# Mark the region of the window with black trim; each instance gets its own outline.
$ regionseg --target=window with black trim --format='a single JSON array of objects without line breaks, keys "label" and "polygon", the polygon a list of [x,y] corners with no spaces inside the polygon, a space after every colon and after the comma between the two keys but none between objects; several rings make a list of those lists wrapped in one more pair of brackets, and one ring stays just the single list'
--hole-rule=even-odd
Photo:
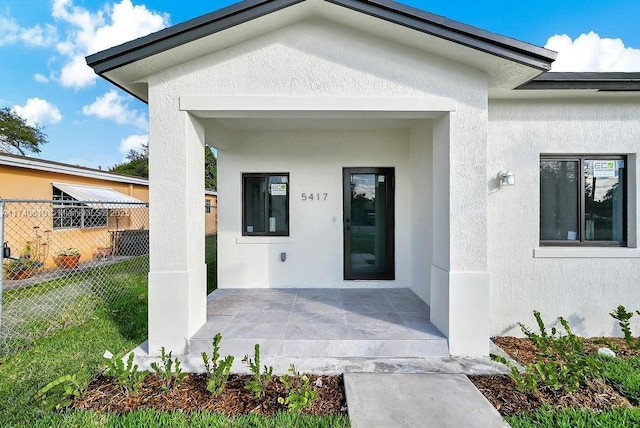
[{"label": "window with black trim", "polygon": [[289,173],[247,173],[242,175],[243,203],[243,236],[289,236]]},{"label": "window with black trim", "polygon": [[627,216],[626,155],[542,155],[540,159],[540,245],[601,246],[626,246],[627,238]]},{"label": "window with black trim", "polygon": [[212,212],[212,207],[211,200],[207,199],[205,199],[205,213],[207,214],[211,214]]},{"label": "window with black trim", "polygon": [[53,209],[53,229],[71,229],[94,228],[107,227],[108,223],[108,210],[91,208],[77,202],[75,198],[55,187],[53,189],[53,198],[54,202]]}]

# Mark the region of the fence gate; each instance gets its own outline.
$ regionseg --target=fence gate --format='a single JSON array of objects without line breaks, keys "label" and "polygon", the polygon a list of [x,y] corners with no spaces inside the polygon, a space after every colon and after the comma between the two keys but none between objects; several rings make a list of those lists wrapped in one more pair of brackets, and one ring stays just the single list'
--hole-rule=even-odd
[{"label": "fence gate", "polygon": [[131,287],[146,281],[148,271],[149,235],[148,204],[121,202],[0,199],[0,242],[2,246],[2,274],[0,278],[0,355],[7,355],[28,346],[37,338],[47,335],[59,328],[80,324],[88,320],[98,306],[116,302]]}]

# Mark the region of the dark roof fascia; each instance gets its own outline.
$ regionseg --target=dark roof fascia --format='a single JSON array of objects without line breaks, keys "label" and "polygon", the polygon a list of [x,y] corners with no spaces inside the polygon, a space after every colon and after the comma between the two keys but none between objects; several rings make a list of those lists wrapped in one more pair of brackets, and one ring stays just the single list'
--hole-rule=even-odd
[{"label": "dark roof fascia", "polygon": [[260,17],[305,0],[246,0],[159,31],[91,55],[86,57],[86,62],[97,74],[101,75],[109,71],[154,55],[201,38]]},{"label": "dark roof fascia", "polygon": [[549,70],[557,56],[556,52],[459,22],[390,0],[325,0],[342,6],[400,25],[494,55],[545,71]]},{"label": "dark roof fascia", "polygon": [[[461,23],[389,0],[325,0],[331,3],[463,45],[545,71],[549,69],[557,54],[551,51]],[[102,75],[109,71],[246,22],[298,3],[305,0],[248,0],[159,31],[149,35],[86,57],[87,64],[98,74]]]},{"label": "dark roof fascia", "polygon": [[574,89],[595,90],[605,92],[623,92],[640,91],[640,72],[547,72],[516,88],[518,90],[567,90]]}]

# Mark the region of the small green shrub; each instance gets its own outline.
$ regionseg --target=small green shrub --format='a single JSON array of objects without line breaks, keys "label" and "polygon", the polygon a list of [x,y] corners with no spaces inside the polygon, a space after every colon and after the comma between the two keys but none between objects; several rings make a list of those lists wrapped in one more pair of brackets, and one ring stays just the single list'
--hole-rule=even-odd
[{"label": "small green shrub", "polygon": [[252,375],[251,379],[245,383],[245,389],[250,390],[256,398],[260,398],[264,393],[265,388],[267,384],[271,379],[273,372],[273,367],[271,366],[267,367],[265,364],[264,371],[261,371],[260,362],[260,355],[259,344],[255,344],[254,349],[254,361],[246,354],[242,361],[249,366]]},{"label": "small green shrub", "polygon": [[109,351],[105,351],[104,357],[107,368],[105,372],[106,376],[114,377],[117,381],[124,393],[134,392],[140,389],[144,380],[148,373],[147,371],[138,371],[138,364],[133,365],[134,354],[132,351],[128,357],[126,367],[121,358],[115,358]]},{"label": "small green shrub", "polygon": [[60,409],[69,406],[73,401],[81,396],[85,388],[85,385],[81,385],[78,380],[76,374],[71,375],[65,375],[58,378],[49,383],[36,392],[35,400],[41,402],[47,410]]},{"label": "small green shrub", "polygon": [[207,382],[207,389],[213,396],[217,395],[223,391],[225,384],[228,379],[234,360],[234,356],[227,356],[221,361],[219,351],[222,337],[220,333],[217,333],[213,339],[213,353],[210,361],[205,351],[201,353],[208,379]]},{"label": "small green shrub", "polygon": [[162,387],[165,392],[178,385],[185,378],[186,374],[182,372],[179,359],[176,357],[173,361],[171,350],[167,355],[163,346],[161,349],[161,359],[160,363],[156,362],[152,362],[150,366],[162,380]]},{"label": "small green shrub", "polygon": [[[625,341],[628,347],[634,349],[640,349],[640,338],[634,340],[630,326],[629,320],[633,317],[634,313],[632,312],[627,312],[625,307],[623,305],[619,305],[616,310],[610,313],[611,316],[618,321],[618,323],[623,333]],[[636,311],[639,315],[640,315],[640,311]]]},{"label": "small green shrub", "polygon": [[278,400],[279,404],[287,405],[289,412],[296,413],[301,413],[305,408],[309,407],[318,395],[317,390],[311,385],[309,377],[305,374],[301,374],[297,372],[294,365],[291,365],[288,371],[294,376],[286,374],[279,378],[289,393],[286,397],[279,397]]},{"label": "small green shrub", "polygon": [[515,382],[519,391],[537,391],[541,385],[554,390],[565,390],[569,392],[575,392],[585,385],[587,378],[599,375],[599,368],[597,363],[586,355],[582,338],[575,335],[572,331],[568,323],[562,316],[557,319],[565,331],[564,335],[559,333],[558,329],[553,327],[550,335],[546,332],[542,318],[538,311],[533,312],[540,329],[540,334],[535,333],[519,322],[523,332],[540,350],[535,364],[527,364],[523,373],[502,357],[491,355],[492,359],[507,365],[510,369],[510,376]]}]

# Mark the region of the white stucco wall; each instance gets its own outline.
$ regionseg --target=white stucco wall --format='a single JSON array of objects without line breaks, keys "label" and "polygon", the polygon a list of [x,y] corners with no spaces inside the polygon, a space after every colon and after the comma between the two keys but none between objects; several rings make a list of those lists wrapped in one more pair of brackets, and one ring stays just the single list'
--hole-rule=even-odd
[{"label": "white stucco wall", "polygon": [[[514,324],[519,321],[535,328],[532,310],[539,310],[546,321],[551,322],[561,315],[569,321],[575,333],[587,336],[620,334],[617,323],[607,314],[621,304],[632,310],[640,309],[640,261],[637,247],[638,177],[638,152],[640,148],[640,102],[609,98],[608,100],[558,101],[543,100],[491,101],[489,111],[488,167],[487,176],[489,199],[489,265],[491,273],[491,335],[520,334]],[[630,249],[580,249],[539,247],[539,159],[541,154],[628,154],[628,234]],[[516,186],[500,188],[495,176],[502,169],[510,169],[516,175]]]},{"label": "white stucco wall", "polygon": [[[410,286],[431,305],[431,313],[436,325],[450,336],[451,351],[456,355],[487,354],[488,283],[487,260],[487,194],[481,177],[486,177],[487,77],[483,72],[401,45],[322,20],[309,19],[197,59],[149,77],[150,106],[154,101],[178,110],[181,97],[256,97],[359,98],[374,97],[378,105],[396,106],[399,99],[417,99],[440,125],[406,125],[407,120],[426,120],[424,116],[409,118],[396,108],[385,113],[348,115],[355,123],[350,128],[338,119],[351,108],[337,106],[329,114],[343,130],[334,130],[331,121],[324,121],[321,130],[299,130],[294,118],[280,115],[276,124],[263,118],[274,116],[267,106],[258,111],[233,110],[201,113],[198,120],[209,133],[204,139],[219,148],[219,286],[342,286],[341,170],[343,166],[396,166],[396,282],[366,282],[361,286]],[[274,244],[256,244],[240,237],[240,176],[240,172],[291,172],[292,194],[290,243],[273,238]],[[332,199],[325,204],[302,204],[298,198],[302,191],[328,192]],[[177,124],[175,144],[182,144],[180,117],[186,118],[186,112],[170,112],[167,117],[177,118],[161,126]],[[405,130],[397,130],[393,120],[401,119]],[[287,262],[279,262],[279,253],[287,251]],[[320,111],[305,121],[326,117]],[[442,105],[454,106],[451,110],[442,111]],[[433,216],[428,210],[436,199]],[[164,164],[165,173],[175,167]],[[380,117],[388,123],[375,123]],[[221,119],[214,127],[210,121]],[[431,180],[432,187],[422,187]]]},{"label": "white stucco wall", "polygon": [[[219,288],[284,287],[342,287],[355,281],[343,281],[343,167],[363,166],[382,167],[394,167],[396,176],[396,281],[368,281],[361,286],[379,287],[410,286],[411,261],[409,255],[409,231],[406,225],[410,223],[409,200],[410,178],[408,172],[408,130],[375,130],[319,130],[238,132],[233,134],[235,142],[231,149],[218,151],[218,193],[221,201],[219,205],[218,262],[218,284]],[[288,172],[290,184],[290,237],[242,237],[242,199],[241,178],[243,172]],[[318,194],[328,193],[327,200],[301,200],[302,192]],[[280,261],[280,252],[287,252],[287,262]]]}]

